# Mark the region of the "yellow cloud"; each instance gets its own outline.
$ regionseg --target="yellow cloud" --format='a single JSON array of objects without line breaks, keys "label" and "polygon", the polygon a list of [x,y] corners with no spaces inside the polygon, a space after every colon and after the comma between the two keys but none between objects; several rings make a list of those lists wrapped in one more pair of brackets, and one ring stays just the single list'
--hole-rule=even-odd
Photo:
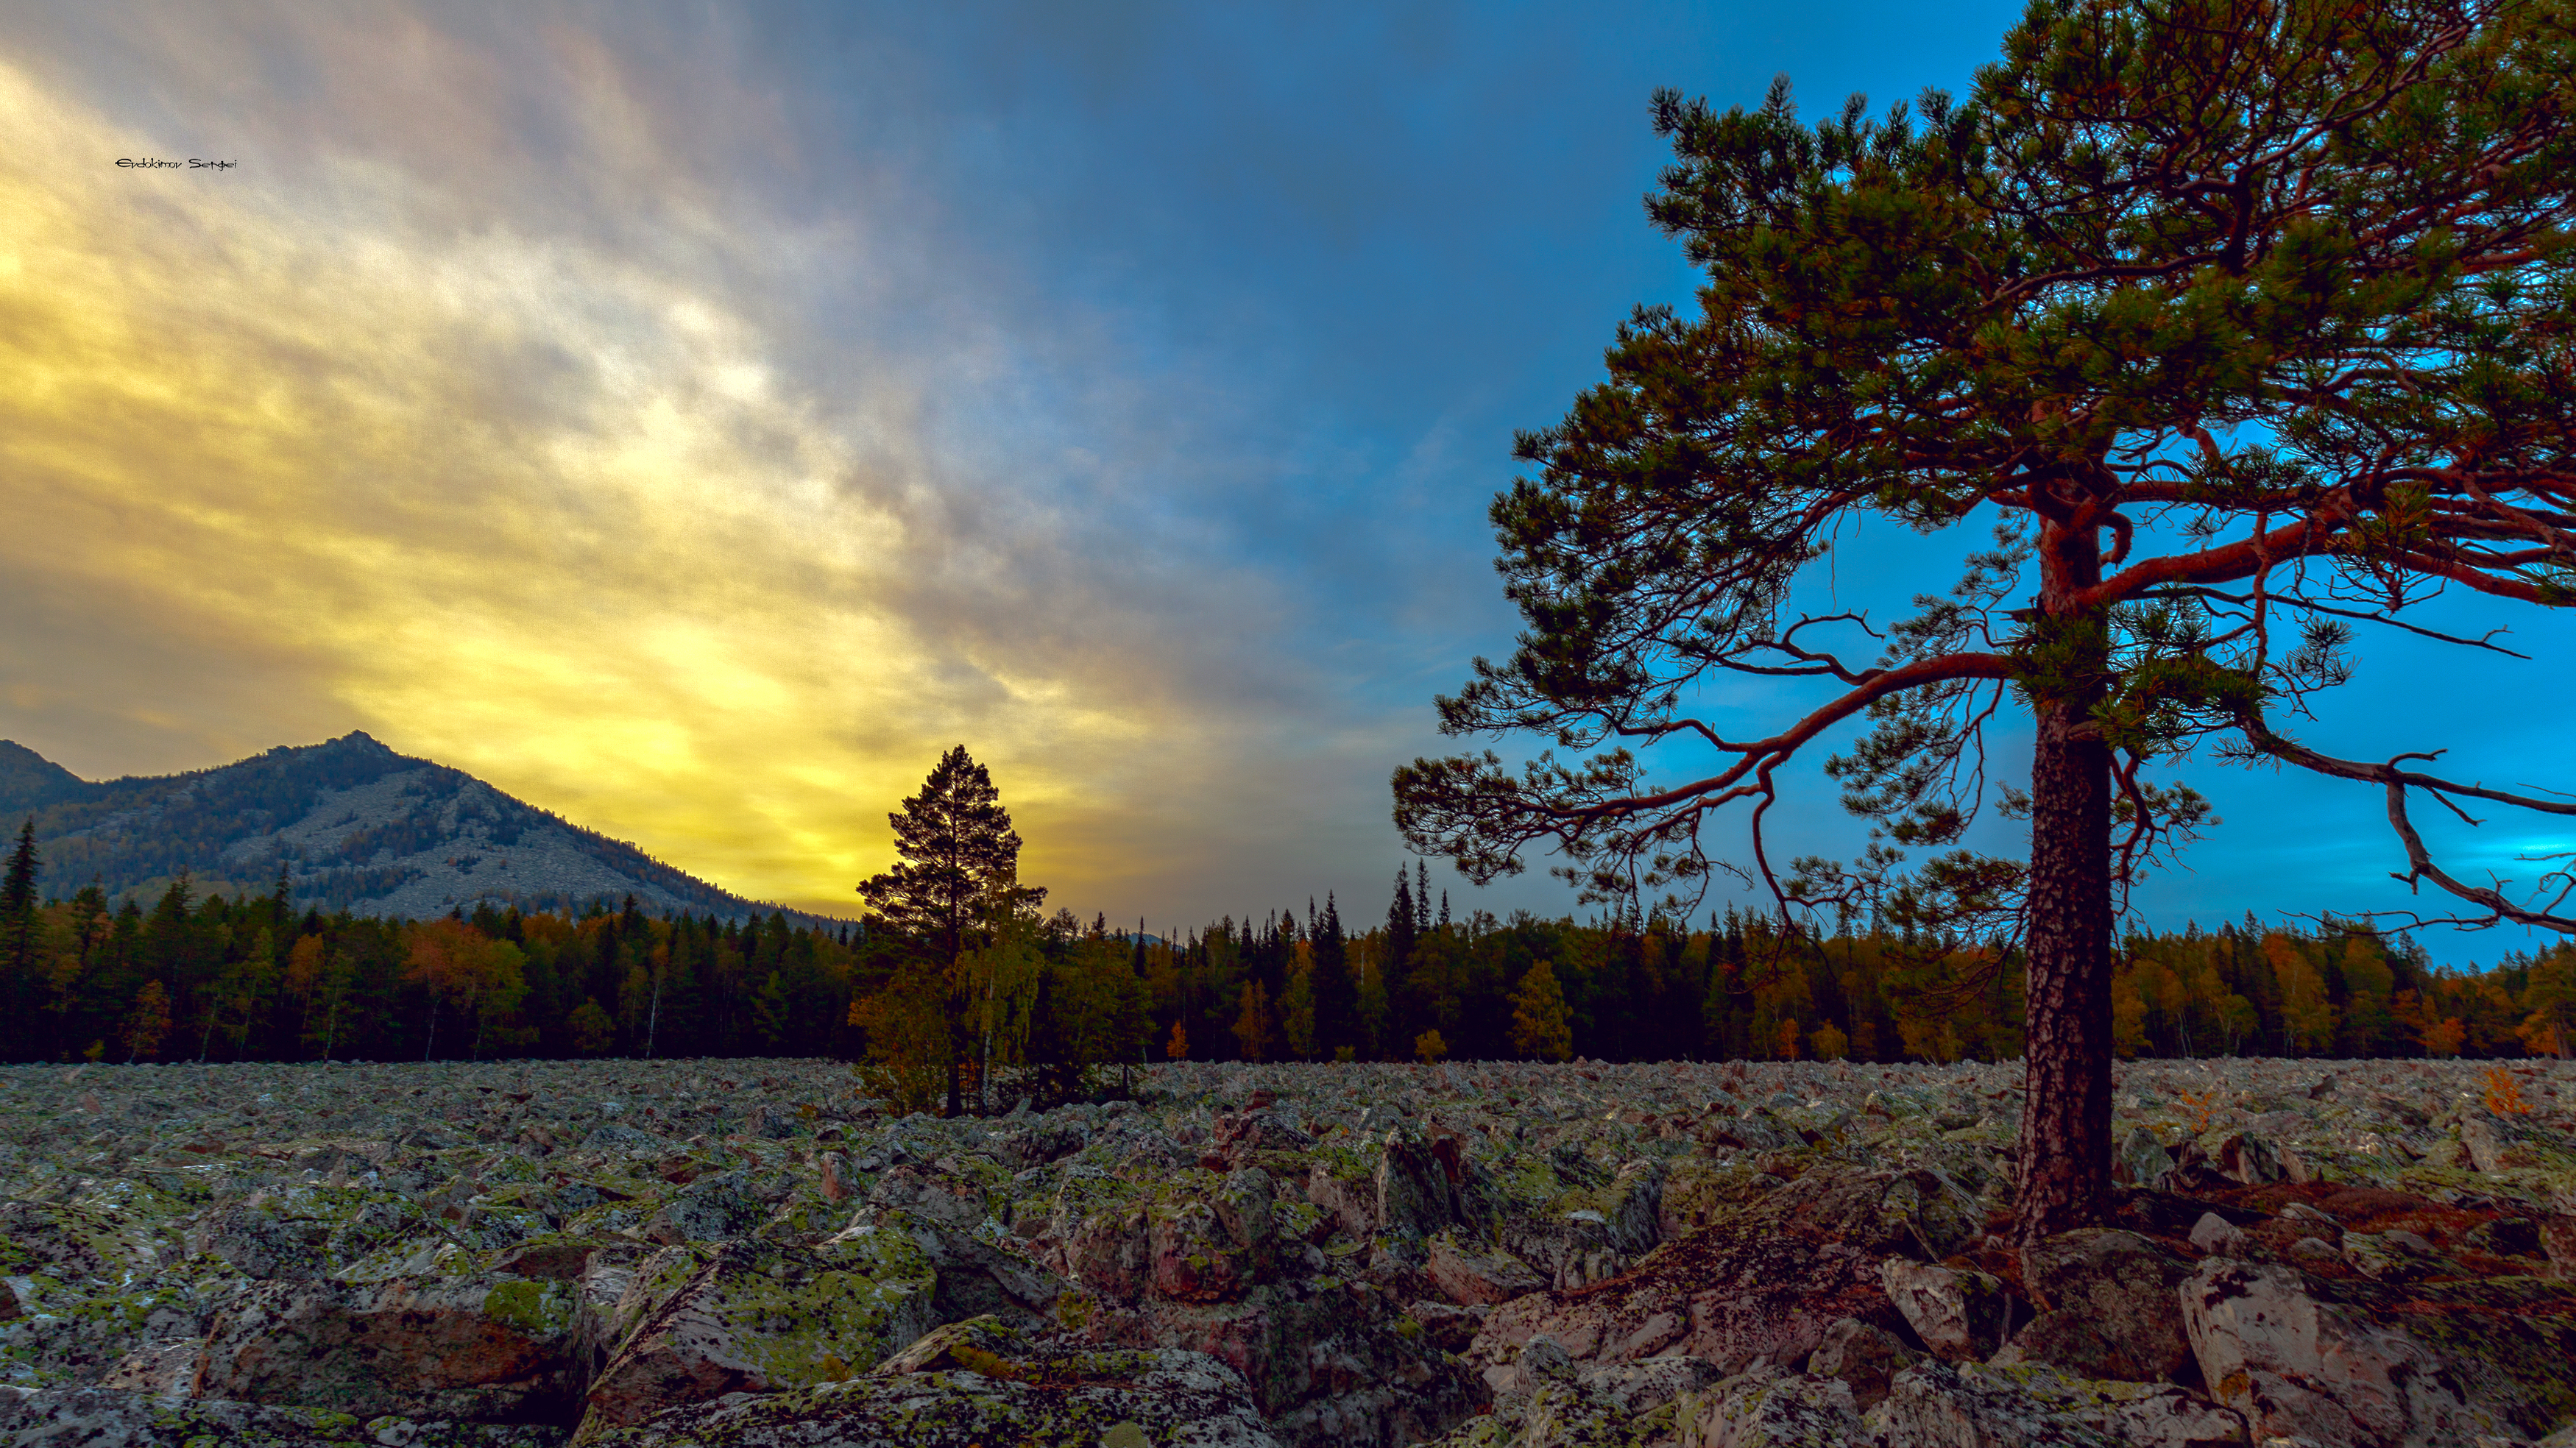
[{"label": "yellow cloud", "polygon": [[[743,893],[835,909],[889,855],[883,816],[946,743],[968,738],[1021,808],[1033,877],[1113,879],[1142,863],[1097,852],[1120,833],[1099,824],[1100,790],[1144,786],[1200,748],[1204,728],[1141,688],[1110,689],[1007,648],[980,649],[926,632],[914,574],[952,540],[921,533],[938,480],[911,423],[920,401],[890,368],[827,400],[796,384],[760,323],[689,271],[566,234],[453,224],[450,209],[395,167],[342,159],[299,177],[115,169],[120,128],[18,71],[0,74],[0,398],[0,484],[8,514],[0,567],[84,621],[81,632],[21,644],[8,697],[46,699],[120,640],[179,636],[187,658],[97,688],[109,729],[161,730],[248,675],[281,728],[332,712],[401,748],[457,766]],[[234,746],[265,717],[251,705],[196,727],[206,747]],[[1061,819],[1080,854],[1049,843],[1043,818]],[[70,746],[76,768],[128,768]]]}]

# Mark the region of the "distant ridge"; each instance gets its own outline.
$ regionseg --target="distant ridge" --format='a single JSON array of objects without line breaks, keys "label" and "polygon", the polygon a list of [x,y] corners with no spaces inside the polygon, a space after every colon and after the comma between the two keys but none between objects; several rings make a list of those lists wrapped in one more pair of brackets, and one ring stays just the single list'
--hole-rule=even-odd
[{"label": "distant ridge", "polygon": [[268,893],[284,863],[297,906],[422,919],[485,902],[539,910],[619,904],[630,894],[647,910],[740,918],[777,912],[818,924],[826,919],[739,897],[651,857],[635,846],[571,824],[453,768],[396,753],[361,731],[319,745],[279,747],[229,765],[177,775],[88,782],[14,741],[0,741],[0,813],[11,827],[32,814],[43,859],[40,891],[61,898],[96,880],[114,898],[158,893],[184,869],[203,891]]}]

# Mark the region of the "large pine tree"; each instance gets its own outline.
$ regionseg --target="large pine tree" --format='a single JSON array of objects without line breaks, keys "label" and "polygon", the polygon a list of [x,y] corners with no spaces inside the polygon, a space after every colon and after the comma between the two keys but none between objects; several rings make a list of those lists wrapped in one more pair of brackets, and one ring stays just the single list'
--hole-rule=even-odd
[{"label": "large pine tree", "polygon": [[[961,956],[975,945],[980,920],[995,906],[1038,903],[1045,891],[1018,885],[1017,862],[1021,843],[987,770],[960,745],[944,754],[919,791],[890,816],[900,862],[857,888],[882,924],[917,943],[923,965],[953,980]],[[946,1111],[953,1116],[962,1108],[959,1044],[963,1037],[963,997],[952,989],[941,994],[948,1017]]]},{"label": "large pine tree", "polygon": [[[1493,504],[1503,571],[1528,624],[1514,654],[1441,703],[1443,728],[1562,748],[1513,769],[1494,752],[1420,761],[1397,772],[1398,820],[1417,849],[1451,855],[1479,881],[1517,869],[1524,847],[1552,844],[1591,897],[1704,887],[1703,826],[1732,803],[1750,814],[1748,878],[1796,907],[1873,910],[2026,948],[2029,1027],[2018,1207],[2025,1239],[2096,1222],[2109,1188],[2114,907],[2141,867],[2208,821],[2200,794],[2146,773],[2206,741],[2222,757],[2358,781],[2383,798],[2409,882],[2455,895],[2467,919],[2576,933],[2554,882],[2518,897],[2445,870],[2409,821],[2410,794],[2571,815],[2576,801],[2428,772],[2423,741],[2389,738],[2380,760],[2332,758],[2293,736],[2318,693],[2346,678],[2354,623],[2450,639],[2397,617],[2442,594],[2555,609],[2576,604],[2576,58],[2563,5],[2536,0],[2285,6],[2268,0],[2036,0],[1964,101],[1936,92],[1875,119],[1859,99],[1813,126],[1797,120],[1785,81],[1750,112],[1660,95],[1654,118],[1677,152],[1648,208],[1706,277],[1696,310],[1644,307],[1618,332],[1606,380],[1518,449],[1539,470]],[[1881,833],[1858,863],[1774,862],[1761,843],[1780,768],[1851,723],[1868,729],[1826,768]],[[1957,558],[1959,584],[1880,628],[1817,598],[1829,548],[1864,522],[1918,534],[1920,551]],[[1986,858],[1955,849],[1985,794],[1985,726],[2011,712],[2033,727],[2027,785],[2002,801],[2031,825],[2026,858]],[[1761,728],[1726,706],[1775,700],[1783,676],[1841,690]],[[1949,851],[1900,872],[1907,850]]]}]

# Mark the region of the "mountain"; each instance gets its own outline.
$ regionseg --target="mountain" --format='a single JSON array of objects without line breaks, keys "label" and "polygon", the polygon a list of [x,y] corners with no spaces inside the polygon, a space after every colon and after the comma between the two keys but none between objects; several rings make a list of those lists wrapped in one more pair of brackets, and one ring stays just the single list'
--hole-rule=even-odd
[{"label": "mountain", "polygon": [[619,903],[630,894],[646,909],[746,917],[779,908],[743,899],[650,857],[633,845],[580,828],[450,767],[398,754],[361,731],[324,744],[280,748],[225,766],[178,775],[88,782],[15,742],[0,741],[0,820],[34,818],[43,864],[40,891],[61,898],[96,880],[112,898],[157,892],[184,869],[202,891],[267,894],[285,864],[296,904],[370,915],[425,918],[484,901],[540,909]]}]

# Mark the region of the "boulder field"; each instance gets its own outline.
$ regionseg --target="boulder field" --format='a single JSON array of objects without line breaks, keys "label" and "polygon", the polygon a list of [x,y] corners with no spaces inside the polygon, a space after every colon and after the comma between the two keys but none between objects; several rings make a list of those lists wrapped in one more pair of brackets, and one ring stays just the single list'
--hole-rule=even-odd
[{"label": "boulder field", "polygon": [[2020,1099],[2016,1065],[1717,1064],[1167,1065],[1135,1070],[1130,1099],[962,1118],[889,1117],[830,1061],[0,1067],[0,1442],[90,1448],[211,1443],[452,1448],[1078,1445],[1082,1448],[1577,1448],[2131,1444],[2576,1446],[2576,1076],[2564,1062],[2137,1061],[2119,1068],[2116,1209],[2103,1225],[2017,1249],[2008,1241]]}]

